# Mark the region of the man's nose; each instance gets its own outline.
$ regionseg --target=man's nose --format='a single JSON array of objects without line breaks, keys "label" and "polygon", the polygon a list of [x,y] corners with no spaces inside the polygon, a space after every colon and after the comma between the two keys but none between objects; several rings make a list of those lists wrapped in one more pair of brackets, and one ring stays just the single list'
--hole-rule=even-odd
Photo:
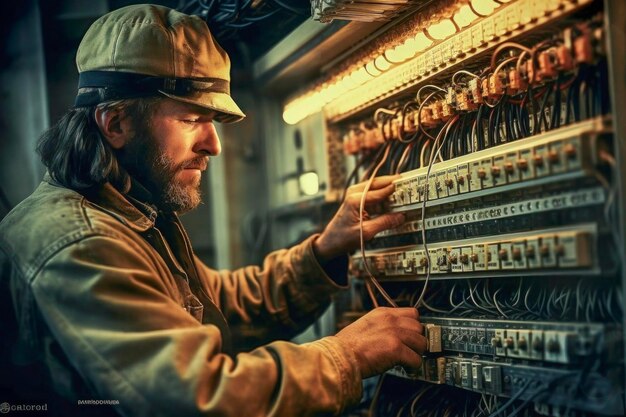
[{"label": "man's nose", "polygon": [[206,124],[201,135],[195,145],[193,151],[197,153],[205,155],[216,156],[221,153],[221,143],[214,124],[210,122]]}]

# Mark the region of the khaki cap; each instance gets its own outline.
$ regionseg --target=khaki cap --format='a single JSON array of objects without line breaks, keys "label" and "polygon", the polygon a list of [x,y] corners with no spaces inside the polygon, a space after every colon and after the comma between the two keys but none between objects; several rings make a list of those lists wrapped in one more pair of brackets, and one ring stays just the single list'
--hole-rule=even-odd
[{"label": "khaki cap", "polygon": [[190,103],[219,112],[216,121],[228,123],[241,120],[245,115],[230,96],[230,58],[213,38],[204,20],[197,16],[190,16],[163,6],[151,5],[131,5],[106,14],[93,23],[84,36],[78,49],[76,62],[79,73],[79,92],[76,99],[76,107],[95,105],[105,101],[146,96],[163,95],[179,101]]}]

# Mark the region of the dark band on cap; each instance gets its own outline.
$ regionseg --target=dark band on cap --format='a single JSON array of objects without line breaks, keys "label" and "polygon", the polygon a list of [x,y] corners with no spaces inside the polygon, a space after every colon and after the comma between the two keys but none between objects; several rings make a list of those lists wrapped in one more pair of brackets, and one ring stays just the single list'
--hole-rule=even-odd
[{"label": "dark band on cap", "polygon": [[[170,78],[149,76],[144,74],[131,73],[115,71],[87,71],[79,74],[79,92],[76,97],[75,107],[83,107],[96,105],[103,102],[115,100],[153,96],[161,92],[183,97],[196,93],[205,93],[210,92],[230,94],[229,82],[223,79],[215,78]],[[93,88],[97,90],[80,93],[82,88]]]}]

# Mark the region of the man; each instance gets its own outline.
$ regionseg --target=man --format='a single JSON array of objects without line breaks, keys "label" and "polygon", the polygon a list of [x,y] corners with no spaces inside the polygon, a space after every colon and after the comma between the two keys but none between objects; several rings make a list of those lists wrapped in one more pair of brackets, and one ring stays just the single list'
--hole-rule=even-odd
[{"label": "man", "polygon": [[[229,95],[229,58],[213,39],[204,21],[163,7],[145,5],[124,7],[97,20],[86,33],[76,55],[80,78],[75,107],[41,137],[38,149],[49,172],[37,190],[5,218],[0,226],[0,266],[3,272],[3,367],[14,385],[13,395],[44,399],[53,415],[111,413],[133,416],[266,416],[337,415],[361,397],[361,379],[377,374],[396,364],[418,366],[426,345],[415,309],[376,309],[332,337],[301,345],[273,340],[290,338],[313,321],[328,304],[331,295],[346,285],[346,253],[358,247],[358,205],[364,186],[353,186],[346,200],[324,232],[292,248],[268,254],[262,267],[247,267],[233,272],[212,270],[197,259],[177,214],[193,209],[200,202],[199,183],[210,157],[220,154],[220,145],[213,122],[234,122],[245,116]],[[402,222],[402,214],[386,214],[364,222],[366,238]],[[368,207],[382,203],[392,191],[391,177],[376,179],[366,198]],[[79,408],[78,400],[111,400],[113,408]],[[254,328],[259,348],[236,354],[236,347],[248,342]]]}]

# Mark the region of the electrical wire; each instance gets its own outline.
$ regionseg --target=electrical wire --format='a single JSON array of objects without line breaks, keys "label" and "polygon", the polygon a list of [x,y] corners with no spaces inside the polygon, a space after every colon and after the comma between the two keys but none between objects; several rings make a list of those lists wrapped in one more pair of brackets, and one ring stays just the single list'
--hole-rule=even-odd
[{"label": "electrical wire", "polygon": [[501,288],[500,288],[493,294],[493,298],[494,304],[497,309],[502,315],[504,318],[508,319],[508,317],[506,313],[502,310],[498,304],[497,299],[497,295],[501,290]]},{"label": "electrical wire", "polygon": [[239,37],[239,30],[246,28],[268,19],[280,12],[286,13],[290,15],[296,15],[305,16],[309,14],[309,9],[302,9],[292,6],[284,0],[268,0],[258,3],[254,3],[253,0],[192,0],[188,1],[179,1],[177,9],[185,13],[198,15],[204,18],[214,34],[219,40],[231,39],[235,39]]},{"label": "electrical wire", "polygon": [[406,139],[403,134],[405,134],[404,129],[406,118],[407,112],[412,108],[416,107],[416,105],[419,110],[419,107],[416,102],[412,101],[408,101],[402,106],[401,115],[401,119],[399,129],[399,141],[403,143],[410,143],[415,141],[419,135],[419,128],[412,134],[410,138]]},{"label": "electrical wire", "polygon": [[420,156],[419,161],[420,162],[419,166],[420,168],[425,166],[425,159],[426,151],[429,149],[432,142],[431,140],[425,140],[424,143],[420,152]]},{"label": "electrical wire", "polygon": [[[496,63],[497,57],[501,51],[512,48],[520,50],[529,54],[533,53],[531,49],[522,45],[518,43],[512,42],[504,42],[497,47],[493,53],[491,59],[491,70],[495,73],[498,71],[493,71]],[[517,59],[515,56],[513,59]]]},{"label": "electrical wire", "polygon": [[[359,169],[365,165],[371,160],[376,160],[377,158],[382,152],[374,153],[376,152],[370,152],[363,154],[361,158],[357,160],[354,167],[352,171],[349,175],[346,181],[340,201],[342,203],[345,199],[347,191],[353,181],[358,178],[358,173]],[[379,151],[383,151],[382,146]]]},{"label": "electrical wire", "polygon": [[366,289],[371,300],[375,308],[379,308],[379,304],[374,293],[372,288],[372,284],[368,278],[367,280],[365,280]]},{"label": "electrical wire", "polygon": [[512,57],[503,61],[497,66],[493,72],[494,76],[498,74],[501,71],[503,67],[513,62],[518,60],[518,57]]},{"label": "electrical wire", "polygon": [[432,84],[428,84],[423,86],[417,91],[416,98],[417,104],[421,106],[423,103],[421,100],[421,94],[423,90],[427,88],[436,90],[434,91],[437,92],[441,92],[446,93],[446,90],[440,87]]},{"label": "electrical wire", "polygon": [[308,9],[299,9],[292,6],[280,0],[270,0],[275,3],[284,9],[285,9],[299,15],[308,16],[310,15],[310,10]]},{"label": "electrical wire", "polygon": [[[368,170],[370,187],[375,175],[387,169],[398,174],[408,167],[427,168],[423,188],[419,190],[423,195],[421,203],[421,242],[417,233],[414,238],[416,243],[421,243],[426,262],[425,278],[418,280],[395,300],[397,305],[423,306],[429,316],[447,316],[516,320],[578,320],[588,322],[600,321],[621,322],[623,295],[619,286],[607,284],[603,287],[594,287],[582,278],[575,282],[510,280],[501,284],[494,280],[484,279],[463,281],[467,286],[444,284],[436,280],[430,281],[432,259],[428,247],[428,240],[454,240],[442,237],[434,230],[426,230],[425,224],[432,170],[434,163],[464,155],[489,147],[535,135],[605,112],[606,107],[602,75],[597,65],[578,65],[574,74],[558,71],[556,78],[544,79],[544,75],[538,75],[538,54],[554,42],[550,40],[530,48],[512,43],[499,45],[491,58],[491,69],[496,75],[514,65],[522,77],[527,77],[528,89],[501,95],[494,103],[494,97],[474,110],[461,112],[444,123],[440,119],[426,126],[422,125],[422,112],[435,99],[439,99],[446,89],[431,85],[421,86],[413,101],[407,101],[400,109],[379,111],[375,115],[391,133],[391,119],[401,118],[395,145],[385,146],[386,155],[376,167]],[[549,395],[553,385],[540,385],[529,392],[531,381],[527,381],[505,404],[497,404],[495,396],[487,397],[482,395],[472,415],[505,415],[512,417],[529,414],[528,404],[539,399],[541,395]],[[419,401],[430,397],[422,394],[411,399],[411,407],[408,411],[405,403],[397,415],[428,416],[469,415],[468,410],[456,410],[443,399],[431,408],[423,410],[416,409]],[[607,173],[599,178],[609,193],[603,207],[606,224],[613,224],[614,197],[610,194],[613,188]],[[481,78],[470,71],[462,70],[452,74],[451,86],[460,88],[469,78]],[[417,132],[404,132],[405,122],[417,104]],[[361,241],[361,251],[370,279],[366,280],[371,298],[376,299],[373,288],[375,280],[365,261],[364,242]],[[583,388],[583,373],[578,373],[566,381],[570,390]],[[607,151],[599,151],[598,158],[608,166],[615,166],[615,158]],[[518,55],[498,61],[498,55],[507,48],[520,50]],[[360,208],[361,240],[362,231],[364,196]],[[427,89],[435,90],[426,94]]]},{"label": "electrical wire", "polygon": [[435,387],[429,386],[418,392],[413,400],[411,401],[410,412],[411,417],[415,417],[416,416],[415,412],[416,412],[415,408],[417,404],[421,398],[423,396]]},{"label": "electrical wire", "polygon": [[[379,147],[378,151],[377,151],[373,160],[374,161],[378,161],[381,156],[386,152],[386,146],[391,142],[386,142],[385,145]],[[370,178],[373,170],[376,165],[372,164],[365,172],[363,176],[360,180],[360,182],[364,181]]]},{"label": "electrical wire", "polygon": [[395,174],[399,174],[404,166],[408,156],[413,148],[413,143],[409,143],[405,148],[403,152],[395,170]]},{"label": "electrical wire", "polygon": [[422,237],[422,244],[424,248],[424,252],[426,261],[426,277],[424,281],[424,285],[421,293],[414,305],[417,309],[421,304],[427,288],[431,273],[431,261],[426,239],[425,215],[426,209],[426,203],[429,195],[428,186],[430,178],[430,175],[435,158],[435,155],[439,153],[445,141],[442,140],[442,134],[448,131],[449,127],[458,120],[458,115],[457,115],[448,121],[440,131],[433,144],[433,149],[435,149],[440,140],[441,143],[435,152],[431,152],[430,160],[426,175],[424,193],[424,197],[422,200],[421,223]]},{"label": "electrical wire", "polygon": [[396,110],[391,110],[384,108],[379,108],[374,112],[374,116],[373,117],[374,121],[378,120],[380,115],[383,114],[394,116],[396,115]]},{"label": "electrical wire", "polygon": [[[365,202],[366,196],[376,176],[376,174],[380,168],[385,162],[389,154],[391,148],[389,142],[385,146],[385,151],[380,161],[374,169],[370,178],[366,184],[361,197],[359,208],[359,222],[360,244],[360,249],[365,269],[368,274],[368,281],[373,284],[386,301],[393,307],[397,307],[396,303],[379,283],[369,268],[365,254],[365,243],[363,226]],[[375,296],[372,301],[376,304]]]},{"label": "electrical wire", "polygon": [[458,71],[452,75],[451,81],[452,85],[459,87],[460,86],[456,81],[456,77],[460,74],[469,76],[480,80],[480,77],[477,75],[468,71],[464,70],[460,70]]},{"label": "electrical wire", "polygon": [[503,412],[517,400],[523,395],[533,381],[532,379],[528,379],[528,381],[522,386],[518,392],[514,395],[505,403],[489,416],[490,417],[495,417],[499,415]]}]

